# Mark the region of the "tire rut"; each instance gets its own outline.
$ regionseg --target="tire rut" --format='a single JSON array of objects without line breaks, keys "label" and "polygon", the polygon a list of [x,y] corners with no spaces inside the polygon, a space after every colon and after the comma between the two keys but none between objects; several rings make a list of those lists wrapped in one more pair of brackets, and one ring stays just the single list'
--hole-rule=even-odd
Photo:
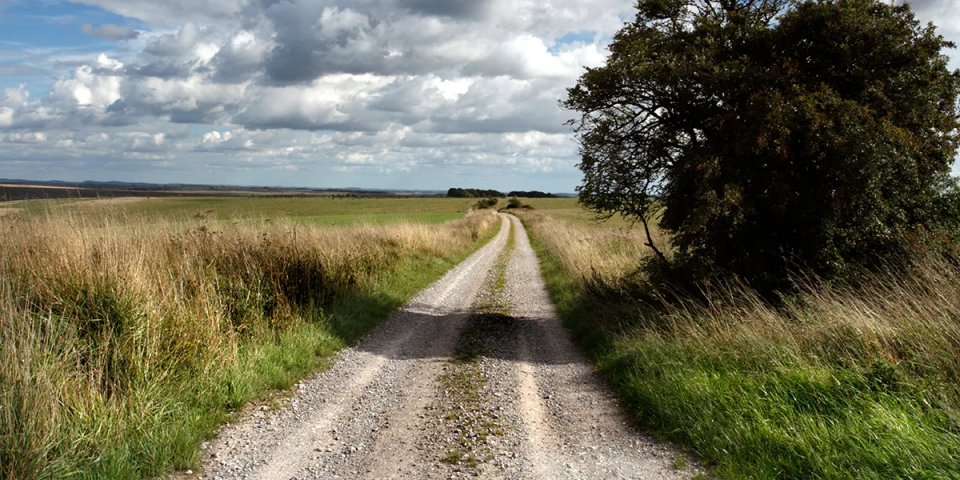
[{"label": "tire rut", "polygon": [[390,430],[391,418],[402,424],[405,388],[420,381],[415,366],[419,361],[449,358],[464,316],[488,271],[505,244],[508,232],[508,219],[503,219],[499,233],[490,242],[425,290],[406,306],[394,314],[355,346],[343,350],[329,369],[299,384],[287,407],[274,412],[248,412],[239,421],[222,427],[215,439],[206,446],[202,466],[205,477],[217,479],[252,479],[365,478],[372,472],[363,459],[374,459],[385,446],[377,440],[381,432]]},{"label": "tire rut", "polygon": [[[344,350],[328,370],[298,384],[288,406],[272,413],[248,412],[239,421],[224,427],[206,450],[202,464],[203,478],[285,480],[289,479],[382,478],[409,479],[484,478],[495,479],[690,478],[703,471],[694,463],[683,469],[674,468],[674,459],[684,453],[636,431],[605,385],[562,326],[546,290],[537,259],[521,222],[511,215],[502,215],[501,229],[495,238],[375,329],[356,346]],[[449,378],[465,371],[474,382],[466,400]],[[465,361],[458,357],[467,343],[476,351]],[[512,225],[514,250],[505,251]],[[450,455],[463,449],[464,458]]]},{"label": "tire rut", "polygon": [[515,377],[520,387],[522,429],[526,434],[524,448],[530,461],[528,478],[557,479],[583,479],[606,478],[640,479],[657,478],[673,479],[690,478],[701,472],[698,467],[674,468],[674,459],[685,454],[674,447],[659,442],[636,430],[588,359],[573,343],[558,317],[540,272],[539,261],[518,218],[510,216],[516,231],[516,248],[508,268],[507,302],[515,319],[520,323]]}]

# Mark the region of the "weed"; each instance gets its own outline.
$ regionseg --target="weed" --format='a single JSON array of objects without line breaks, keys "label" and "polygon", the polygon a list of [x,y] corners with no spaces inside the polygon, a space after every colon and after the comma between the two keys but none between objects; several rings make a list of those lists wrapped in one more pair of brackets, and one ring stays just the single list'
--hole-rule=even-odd
[{"label": "weed", "polygon": [[452,450],[445,455],[442,459],[443,462],[450,464],[456,464],[460,462],[464,455],[464,452],[460,450]]},{"label": "weed", "polygon": [[515,245],[512,223],[506,246],[499,256],[489,274],[475,304],[474,309],[481,312],[470,317],[467,324],[460,333],[452,362],[438,379],[447,398],[444,403],[449,410],[445,418],[452,422],[451,429],[462,432],[458,443],[459,447],[475,453],[465,458],[463,464],[469,468],[478,468],[484,455],[489,454],[488,439],[490,435],[503,436],[503,428],[487,410],[483,393],[487,379],[479,363],[481,358],[490,347],[490,343],[509,335],[515,324],[515,320],[504,314],[503,295],[506,284],[506,267]]}]

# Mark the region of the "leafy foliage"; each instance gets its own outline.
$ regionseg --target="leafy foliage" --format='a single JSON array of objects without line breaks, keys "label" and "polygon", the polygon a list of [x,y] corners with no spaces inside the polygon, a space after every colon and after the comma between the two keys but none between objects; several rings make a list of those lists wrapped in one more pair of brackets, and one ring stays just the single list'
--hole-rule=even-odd
[{"label": "leafy foliage", "polygon": [[511,197],[536,198],[558,198],[556,194],[533,190],[535,191],[513,191],[509,192],[508,196]]},{"label": "leafy foliage", "polygon": [[484,198],[477,201],[474,208],[481,209],[490,209],[495,207],[498,203],[497,198]]},{"label": "leafy foliage", "polygon": [[505,194],[496,190],[488,190],[468,188],[467,189],[459,188],[450,188],[448,191],[447,196],[453,198],[478,198],[482,197],[505,198]]},{"label": "leafy foliage", "polygon": [[[827,278],[845,274],[851,267],[881,260],[908,237],[954,230],[958,214],[954,182],[948,173],[958,144],[958,102],[960,71],[948,72],[942,49],[954,46],[915,19],[908,5],[891,6],[872,0],[825,0],[794,3],[787,10],[783,0],[746,1],[640,0],[636,20],[616,34],[606,66],[589,69],[569,92],[565,107],[582,113],[573,123],[581,144],[583,184],[579,189],[582,203],[604,216],[619,214],[647,223],[657,217],[677,248],[672,264],[689,266],[697,279],[716,269],[730,270],[766,291],[785,287],[790,272],[800,267]],[[650,241],[662,262],[668,260]]]}]

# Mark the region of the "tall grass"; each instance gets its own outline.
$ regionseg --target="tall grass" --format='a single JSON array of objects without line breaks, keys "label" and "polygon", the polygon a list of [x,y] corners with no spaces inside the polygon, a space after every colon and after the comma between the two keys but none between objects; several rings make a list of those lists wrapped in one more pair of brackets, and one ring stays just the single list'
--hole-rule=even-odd
[{"label": "tall grass", "polygon": [[[555,255],[564,270],[574,277],[583,278],[596,277],[607,283],[619,283],[636,274],[641,261],[651,253],[641,229],[628,227],[610,228],[586,221],[572,221],[560,218],[554,214],[537,211],[523,211],[518,213],[526,225],[530,226],[543,246]],[[666,245],[666,240],[656,226],[652,226],[651,235],[656,245]]]},{"label": "tall grass", "polygon": [[637,251],[612,248],[624,234],[593,228],[585,242],[574,226],[538,213],[522,213],[525,222],[531,229],[551,292],[564,318],[595,358],[640,423],[663,436],[690,446],[715,466],[718,476],[731,478],[960,478],[960,268],[945,259],[930,257],[914,259],[908,275],[901,270],[871,274],[856,286],[822,284],[815,279],[799,279],[802,292],[773,307],[744,285],[731,281],[704,293],[705,300],[678,301],[668,305],[651,305],[631,297],[625,285],[637,279],[628,266],[637,264]]},{"label": "tall grass", "polygon": [[282,222],[252,226],[192,221],[147,223],[129,219],[116,225],[116,217],[62,213],[39,217],[6,217],[0,247],[0,478],[139,478],[159,475],[174,467],[188,467],[198,459],[199,445],[231,411],[269,388],[284,388],[322,364],[335,350],[352,341],[491,235],[499,220],[492,212],[478,212],[442,225],[404,224],[342,228],[310,227]]}]

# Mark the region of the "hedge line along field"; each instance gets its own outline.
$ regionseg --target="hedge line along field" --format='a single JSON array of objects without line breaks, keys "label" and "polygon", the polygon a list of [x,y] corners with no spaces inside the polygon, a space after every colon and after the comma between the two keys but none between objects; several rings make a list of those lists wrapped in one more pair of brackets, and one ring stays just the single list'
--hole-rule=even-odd
[{"label": "hedge line along field", "polygon": [[705,293],[706,301],[678,300],[657,306],[645,300],[650,293],[636,267],[645,254],[641,233],[556,218],[541,211],[518,212],[531,232],[551,295],[569,328],[593,357],[639,423],[661,436],[688,446],[712,465],[717,476],[730,479],[960,478],[960,267],[937,258],[915,259],[911,275],[874,273],[856,287],[818,284],[814,279],[804,280],[804,293],[773,307],[743,286],[732,281]]},{"label": "hedge line along field", "polygon": [[[14,214],[1,218],[0,279],[0,478],[144,478],[191,466],[198,460],[200,444],[242,404],[272,389],[284,389],[323,365],[335,351],[353,341],[491,237],[500,221],[492,211],[468,212],[462,218],[440,224],[396,223],[387,225],[323,226],[281,218],[233,223],[177,214],[150,217],[71,208],[51,210],[47,215]],[[252,218],[256,213],[253,204],[242,203]]]}]

